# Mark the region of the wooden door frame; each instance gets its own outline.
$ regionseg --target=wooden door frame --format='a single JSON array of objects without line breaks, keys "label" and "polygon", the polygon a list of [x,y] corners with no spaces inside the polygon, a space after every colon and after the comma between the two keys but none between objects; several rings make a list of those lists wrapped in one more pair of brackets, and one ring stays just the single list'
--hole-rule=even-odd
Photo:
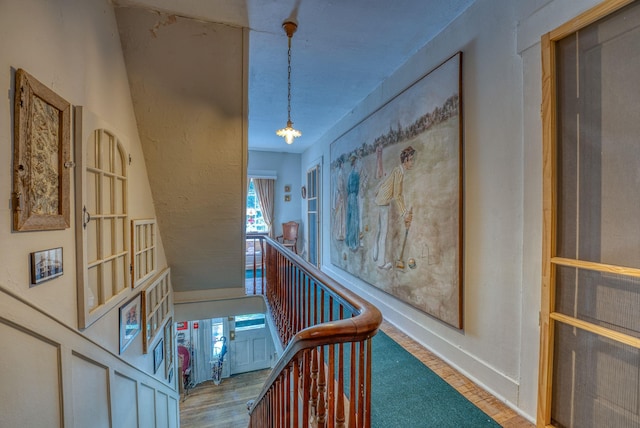
[{"label": "wooden door frame", "polygon": [[[554,320],[562,317],[555,311],[555,267],[569,262],[556,257],[557,160],[556,91],[556,73],[555,52],[556,42],[635,1],[636,0],[607,0],[541,37],[542,59],[542,106],[543,168],[543,214],[541,307],[540,320],[540,350],[537,417],[537,427],[551,427],[551,411],[553,366]],[[596,265],[592,263],[573,261],[572,265]],[[599,270],[609,270],[599,263]]]},{"label": "wooden door frame", "polygon": [[[311,163],[306,169],[305,178],[305,184],[308,195],[311,195],[311,189],[309,189],[308,177],[310,172],[315,169],[316,171],[316,222],[317,224],[312,227],[316,227],[316,261],[315,265],[320,268],[322,261],[322,240],[321,235],[322,231],[321,208],[321,194],[322,158],[319,158]],[[310,229],[312,226],[309,221],[309,214],[308,199],[305,202],[305,215],[307,226],[305,229],[306,237],[305,241],[307,258],[310,254]]]}]

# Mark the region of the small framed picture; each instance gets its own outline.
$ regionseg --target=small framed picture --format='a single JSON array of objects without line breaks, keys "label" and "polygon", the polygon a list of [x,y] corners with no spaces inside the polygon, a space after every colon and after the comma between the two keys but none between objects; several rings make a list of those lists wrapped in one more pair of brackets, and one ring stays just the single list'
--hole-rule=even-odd
[{"label": "small framed picture", "polygon": [[287,193],[291,191],[291,186],[289,185],[285,185],[284,187],[284,191]]},{"label": "small framed picture", "polygon": [[287,195],[284,196],[284,200],[285,202],[289,202],[291,200],[291,196],[287,194]]},{"label": "small framed picture", "polygon": [[141,318],[141,301],[140,294],[137,295],[119,309],[119,321],[120,327],[119,331],[120,339],[120,353],[122,353],[138,334],[141,330],[141,326],[140,322]]},{"label": "small framed picture", "polygon": [[174,327],[173,323],[172,318],[169,318],[164,327],[164,337],[163,337],[165,344],[165,374],[167,378],[173,365],[173,335]]},{"label": "small framed picture", "polygon": [[154,373],[156,373],[161,365],[163,360],[164,354],[164,340],[161,338],[157,344],[154,348],[153,352],[154,368]]},{"label": "small framed picture", "polygon": [[63,249],[61,247],[34,252],[30,254],[31,272],[31,284],[36,285],[40,283],[57,277],[63,275]]},{"label": "small framed picture", "polygon": [[168,383],[173,386],[173,368],[172,366],[169,372],[168,379]]}]

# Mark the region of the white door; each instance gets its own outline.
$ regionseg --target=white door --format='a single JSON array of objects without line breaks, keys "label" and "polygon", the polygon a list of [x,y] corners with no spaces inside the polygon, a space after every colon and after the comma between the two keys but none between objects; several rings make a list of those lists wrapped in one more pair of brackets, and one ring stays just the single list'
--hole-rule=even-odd
[{"label": "white door", "polygon": [[320,182],[320,165],[318,164],[307,171],[307,185],[306,189],[307,203],[307,246],[308,261],[319,268],[321,263],[320,256],[320,218],[319,214],[320,204],[320,194],[319,190]]},{"label": "white door", "polygon": [[251,326],[250,328],[236,327],[234,336],[231,340],[229,349],[231,365],[231,374],[243,373],[267,368],[271,367],[272,357],[274,351],[270,335],[265,324],[263,323],[258,326]]}]

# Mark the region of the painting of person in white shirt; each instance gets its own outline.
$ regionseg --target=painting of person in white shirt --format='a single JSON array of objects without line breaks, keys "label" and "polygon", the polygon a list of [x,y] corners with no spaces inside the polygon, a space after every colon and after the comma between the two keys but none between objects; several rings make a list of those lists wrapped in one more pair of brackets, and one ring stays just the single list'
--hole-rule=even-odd
[{"label": "painting of person in white shirt", "polygon": [[412,169],[416,150],[409,146],[400,153],[400,165],[394,168],[390,175],[385,178],[381,183],[376,193],[375,200],[375,204],[379,207],[378,211],[377,232],[375,236],[375,241],[373,253],[373,259],[377,264],[378,268],[387,270],[393,267],[392,259],[388,256],[386,247],[388,243],[389,227],[389,208],[393,200],[404,223],[405,230],[408,230],[412,221],[412,209],[407,209],[403,194],[403,184],[404,174],[408,171]]}]

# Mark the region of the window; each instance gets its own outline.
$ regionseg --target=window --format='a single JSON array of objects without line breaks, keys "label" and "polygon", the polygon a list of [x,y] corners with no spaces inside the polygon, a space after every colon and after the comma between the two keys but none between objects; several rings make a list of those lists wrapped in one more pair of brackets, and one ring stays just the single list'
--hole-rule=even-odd
[{"label": "window", "polygon": [[156,254],[156,219],[148,219],[146,220],[132,220],[132,266],[131,270],[133,286],[135,288],[142,284],[147,280],[152,277],[156,270],[157,257]]},{"label": "window", "polygon": [[251,178],[247,195],[246,212],[246,233],[267,233],[268,229],[263,217],[258,198],[254,186],[253,178],[252,180]]},{"label": "window", "polygon": [[212,360],[223,359],[227,351],[226,342],[226,338],[224,335],[224,318],[216,318],[211,320],[211,337],[212,349],[211,358]]},{"label": "window", "polygon": [[257,329],[265,327],[265,314],[248,314],[248,315],[235,316],[235,331],[243,331]]},{"label": "window", "polygon": [[98,118],[77,106],[76,111],[76,123],[78,135],[76,142],[76,159],[79,164],[76,174],[76,229],[81,237],[77,242],[78,262],[78,324],[81,329],[86,328],[121,302],[128,296],[131,278],[130,274],[129,229],[127,191],[127,154],[123,145],[116,135],[100,126]]},{"label": "window", "polygon": [[154,342],[164,323],[170,317],[171,307],[171,293],[172,289],[170,279],[170,270],[168,267],[160,274],[156,280],[143,291],[144,298],[143,303],[144,325],[146,326],[143,338],[143,352],[147,353],[151,344]]},{"label": "window", "polygon": [[320,223],[319,210],[320,206],[319,199],[319,188],[320,182],[319,178],[320,170],[320,164],[318,164],[307,171],[307,207],[308,223],[307,232],[308,254],[308,261],[314,265],[320,268]]}]

